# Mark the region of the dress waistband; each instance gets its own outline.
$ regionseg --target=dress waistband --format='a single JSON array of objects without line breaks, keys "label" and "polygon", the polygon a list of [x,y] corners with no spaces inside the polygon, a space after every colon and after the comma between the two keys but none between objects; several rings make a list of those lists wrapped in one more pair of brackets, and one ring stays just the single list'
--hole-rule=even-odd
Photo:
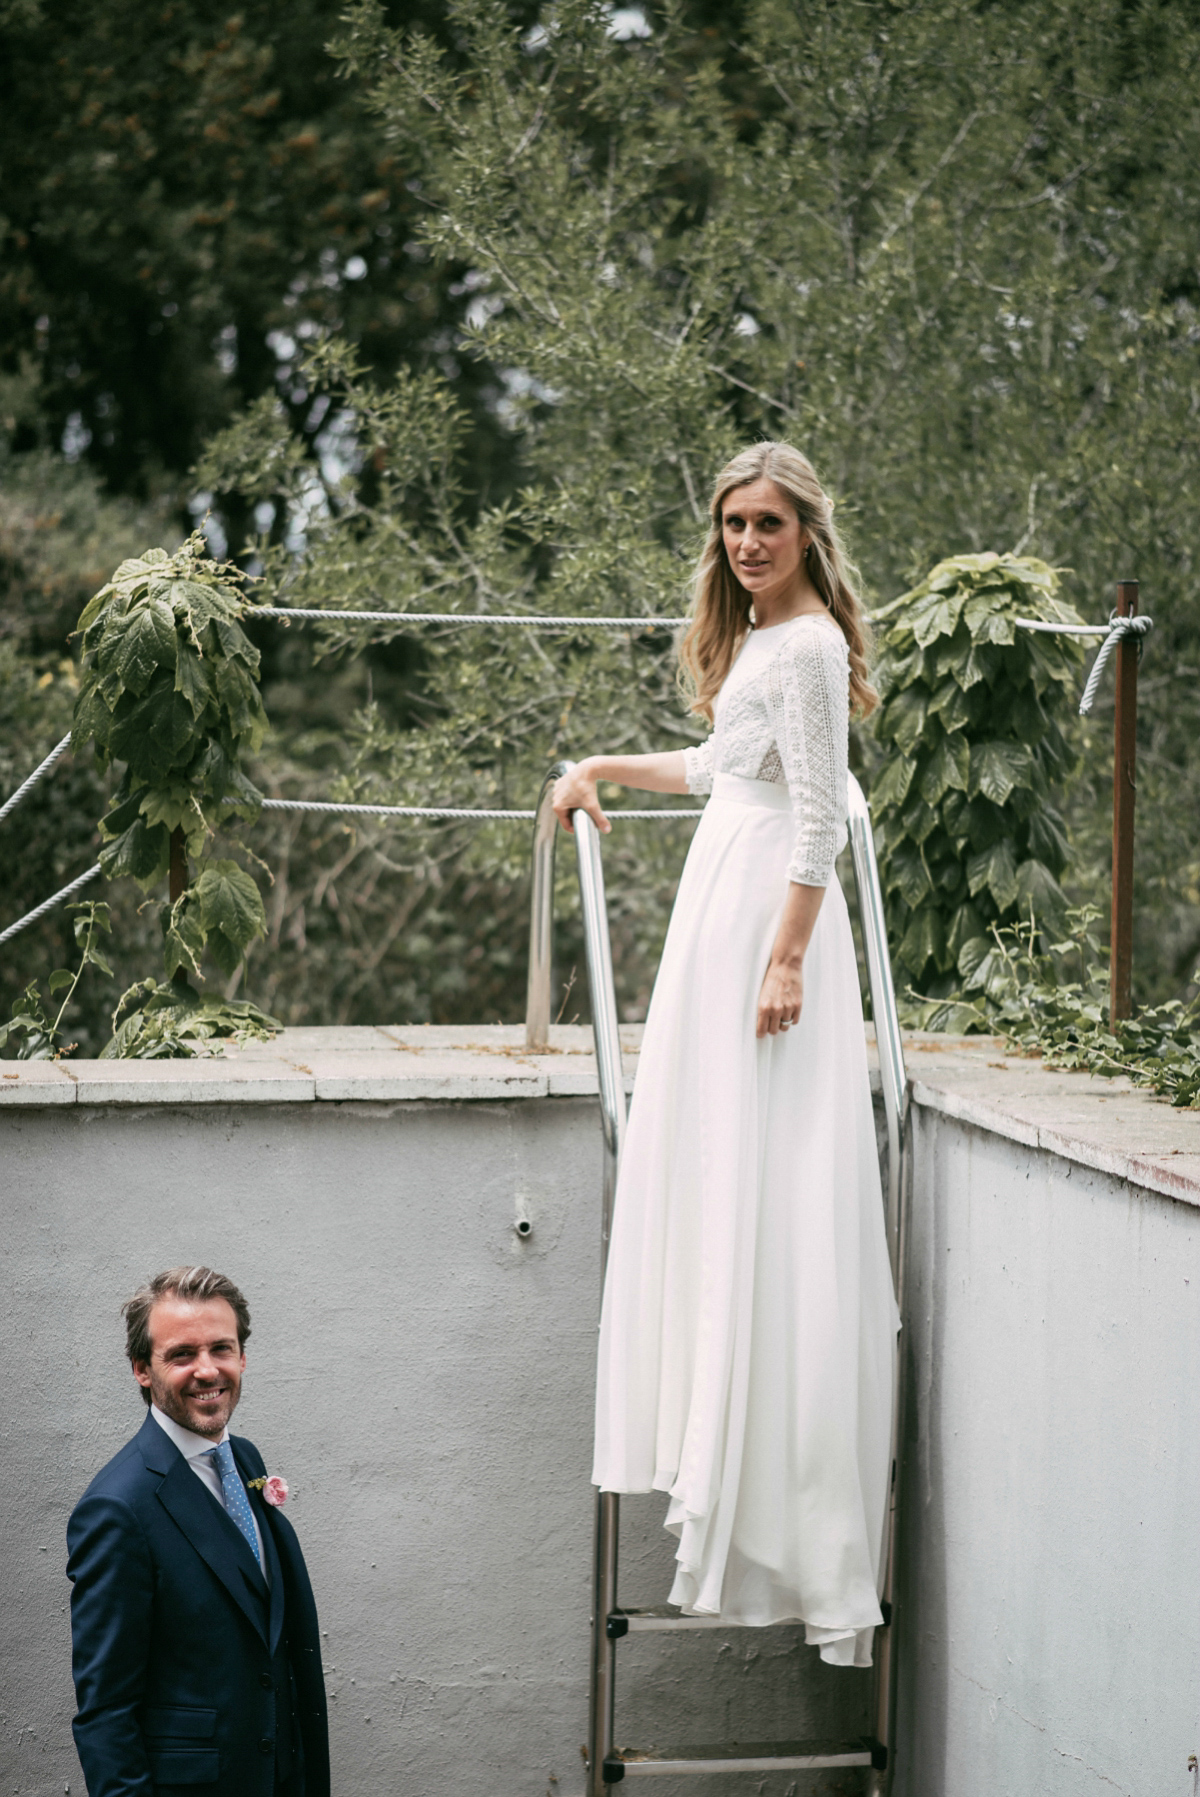
[{"label": "dress waistband", "polygon": [[752,779],[727,773],[715,773],[713,783],[712,798],[747,805],[790,811],[791,803],[789,792],[785,784]]}]

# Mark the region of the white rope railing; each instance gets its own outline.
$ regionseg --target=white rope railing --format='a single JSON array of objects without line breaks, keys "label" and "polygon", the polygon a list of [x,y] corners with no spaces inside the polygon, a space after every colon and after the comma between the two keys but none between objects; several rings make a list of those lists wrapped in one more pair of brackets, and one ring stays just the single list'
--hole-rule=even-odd
[{"label": "white rope railing", "polygon": [[[293,800],[263,800],[262,809],[305,813],[358,814],[377,817],[416,818],[449,820],[533,821],[538,814],[533,809],[479,809],[444,807],[396,806]],[[606,813],[609,818],[635,820],[683,818],[692,819],[702,815],[702,809],[663,808],[653,809],[616,809]]]},{"label": "white rope railing", "polygon": [[32,789],[55,765],[70,746],[71,737],[68,733],[0,808],[0,822],[16,808]]},{"label": "white rope railing", "polygon": [[1153,627],[1153,619],[1146,615],[1124,616],[1112,613],[1107,624],[1060,624],[1022,618],[1016,618],[1015,623],[1026,630],[1056,634],[1082,636],[1100,636],[1104,638],[1088,676],[1078,709],[1080,715],[1087,716],[1091,712],[1104,668],[1115,646],[1127,637],[1137,639],[1139,656],[1146,636]]},{"label": "white rope railing", "polygon": [[0,932],[0,945],[36,921],[100,874],[102,870],[98,862],[68,885],[42,903],[33,910]]},{"label": "white rope railing", "polygon": [[623,617],[573,616],[472,613],[414,613],[395,611],[346,610],[261,606],[249,605],[243,615],[243,620],[262,618],[288,622],[427,624],[454,626],[492,626],[561,631],[581,629],[626,630],[683,628],[690,620],[686,617],[639,616]]},{"label": "white rope railing", "polygon": [[[353,814],[381,818],[450,820],[532,821],[537,817],[533,809],[481,809],[446,807],[394,806],[278,799],[262,801],[262,810],[323,814]],[[101,873],[101,865],[97,864],[0,933],[0,945],[35,922]],[[617,809],[606,814],[614,820],[644,820],[695,819],[702,815],[702,809],[660,808],[656,809]]]},{"label": "white rope railing", "polygon": [[1088,715],[1092,708],[1103,670],[1115,646],[1127,637],[1137,640],[1139,655],[1145,638],[1154,625],[1152,619],[1147,615],[1121,616],[1114,614],[1110,619],[1108,632],[1101,644],[1086,683],[1079,707],[1079,715]]}]

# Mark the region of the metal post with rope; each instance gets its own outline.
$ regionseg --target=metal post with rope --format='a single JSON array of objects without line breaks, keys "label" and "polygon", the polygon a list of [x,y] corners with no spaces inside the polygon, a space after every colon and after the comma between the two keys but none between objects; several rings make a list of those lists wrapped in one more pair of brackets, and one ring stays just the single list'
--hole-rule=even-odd
[{"label": "metal post with rope", "polygon": [[1154,622],[1150,617],[1138,614],[1139,582],[1132,580],[1117,583],[1117,606],[1106,625],[1062,625],[1018,618],[1015,622],[1024,629],[1058,634],[1104,636],[1081,696],[1079,715],[1090,715],[1106,663],[1115,651],[1117,658],[1114,737],[1112,888],[1110,939],[1110,1023],[1132,1016],[1134,822],[1136,787],[1137,685],[1141,651]]}]

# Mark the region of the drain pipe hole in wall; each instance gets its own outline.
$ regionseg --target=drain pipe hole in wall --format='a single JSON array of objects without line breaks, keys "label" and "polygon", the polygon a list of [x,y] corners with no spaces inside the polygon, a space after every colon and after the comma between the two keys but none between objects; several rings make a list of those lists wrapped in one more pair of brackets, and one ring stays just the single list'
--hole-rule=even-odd
[{"label": "drain pipe hole in wall", "polygon": [[533,1232],[533,1225],[529,1218],[522,1216],[514,1224],[515,1233],[523,1240],[529,1239]]}]

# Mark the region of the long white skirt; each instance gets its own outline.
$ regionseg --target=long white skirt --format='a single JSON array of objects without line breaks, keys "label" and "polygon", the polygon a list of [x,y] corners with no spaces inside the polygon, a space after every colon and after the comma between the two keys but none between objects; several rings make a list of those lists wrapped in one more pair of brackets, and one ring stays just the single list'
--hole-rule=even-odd
[{"label": "long white skirt", "polygon": [[800,1023],[775,1038],[755,1039],[757,1001],[786,895],[793,830],[787,791],[772,784],[719,774],[686,862],[647,1021],[618,1183],[601,1321],[593,1482],[608,1491],[670,1493],[666,1524],[679,1540],[672,1604],[739,1623],[806,1622],[806,1638],[832,1664],[869,1666],[878,1602],[889,1474],[892,1379],[898,1322],[887,1248],[855,953],[845,900],[835,878],[826,892],[804,964],[804,1003]]}]

